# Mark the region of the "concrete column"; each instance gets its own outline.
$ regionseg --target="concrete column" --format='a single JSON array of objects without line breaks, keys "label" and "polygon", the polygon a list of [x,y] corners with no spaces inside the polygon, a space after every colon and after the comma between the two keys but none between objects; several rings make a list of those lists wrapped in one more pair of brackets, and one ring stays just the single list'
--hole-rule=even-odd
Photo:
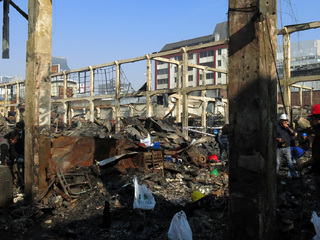
[{"label": "concrete column", "polygon": [[50,77],[51,65],[51,52],[52,22],[52,4],[51,0],[28,0],[28,38],[27,45],[26,68],[26,79],[25,83],[26,89],[26,102],[25,107],[26,109],[25,124],[25,200],[29,203],[34,202],[39,194],[39,164],[42,159],[39,153],[40,149],[39,138],[43,135],[47,134],[50,128],[51,88],[51,81]]},{"label": "concrete column", "polygon": [[230,239],[266,239],[264,240],[275,239],[276,217],[276,165],[275,146],[276,100],[276,64],[277,32],[276,1],[267,2],[252,0],[243,1],[229,0],[229,49],[228,53],[229,85],[229,140],[230,144],[229,165],[229,225]]}]

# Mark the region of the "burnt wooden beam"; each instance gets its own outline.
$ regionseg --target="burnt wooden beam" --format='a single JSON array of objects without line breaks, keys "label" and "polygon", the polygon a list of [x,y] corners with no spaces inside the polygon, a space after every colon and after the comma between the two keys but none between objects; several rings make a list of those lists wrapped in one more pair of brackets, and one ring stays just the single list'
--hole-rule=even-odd
[{"label": "burnt wooden beam", "polygon": [[51,95],[51,83],[50,79],[52,54],[51,56],[52,42],[52,4],[51,0],[29,0],[28,4],[28,8],[30,19],[28,22],[28,33],[26,65],[25,96],[25,134],[25,199],[27,203],[31,204],[38,198],[41,186],[41,179],[39,179],[44,154],[41,151],[41,142],[38,140],[43,136],[48,135],[50,127]]},{"label": "burnt wooden beam", "polygon": [[10,0],[4,0],[3,3],[3,25],[2,42],[2,58],[5,59],[9,59],[9,4]]},{"label": "burnt wooden beam", "polygon": [[277,86],[276,64],[277,32],[276,0],[264,1],[249,0],[243,1],[229,0],[229,28],[228,65],[229,72],[228,76],[229,86],[228,90],[229,104],[229,140],[230,144],[229,165],[229,225],[230,239],[258,239],[262,240],[275,239],[276,213],[276,158],[274,140],[275,142],[275,130]]},{"label": "burnt wooden beam", "polygon": [[9,0],[10,5],[16,9],[27,21],[28,19],[28,14],[26,13],[20,8],[11,0]]},{"label": "burnt wooden beam", "polygon": [[277,34],[280,35],[290,34],[298,31],[302,31],[311,29],[318,28],[320,27],[320,21],[315,21],[317,22],[313,22],[298,24],[285,26],[284,28],[278,30]]}]

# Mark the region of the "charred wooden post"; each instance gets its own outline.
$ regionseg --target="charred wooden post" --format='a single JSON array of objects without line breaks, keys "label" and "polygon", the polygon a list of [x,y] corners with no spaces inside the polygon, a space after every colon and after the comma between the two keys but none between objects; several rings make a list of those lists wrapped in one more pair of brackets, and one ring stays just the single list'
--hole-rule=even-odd
[{"label": "charred wooden post", "polygon": [[25,198],[27,202],[31,204],[37,197],[39,193],[39,165],[41,160],[40,151],[40,136],[45,134],[49,130],[50,126],[51,88],[50,74],[51,64],[51,49],[52,27],[52,2],[49,0],[29,0],[28,5],[29,16],[28,29],[27,54],[26,59],[26,102],[25,106],[26,110],[25,125]]},{"label": "charred wooden post", "polygon": [[178,71],[177,79],[178,98],[176,98],[176,121],[177,123],[181,123],[181,64],[179,64],[177,65]]},{"label": "charred wooden post", "polygon": [[[202,104],[202,118],[201,123],[202,121],[202,127],[204,127],[204,132],[206,132],[207,125],[206,116],[207,116],[206,113],[208,102],[206,98],[206,90],[203,90],[201,95],[203,99]],[[206,69],[203,69],[202,72],[202,84],[205,88],[206,84]]]},{"label": "charred wooden post", "polygon": [[16,83],[16,105],[17,103],[16,108],[16,122],[19,122],[21,117],[20,114],[19,104],[20,102],[20,85],[17,81]]},{"label": "charred wooden post", "polygon": [[229,215],[230,239],[274,239],[276,217],[276,173],[275,168],[276,164],[275,145],[276,99],[276,54],[277,34],[276,1],[265,2],[252,0],[243,1],[229,0],[229,7],[229,84],[229,105],[230,132],[229,136],[230,148],[229,162],[230,188]]},{"label": "charred wooden post", "polygon": [[92,67],[93,66],[89,66],[90,72],[90,98],[89,103],[90,115],[89,120],[90,118],[90,122],[94,122],[94,103],[93,99],[94,95],[94,71]]},{"label": "charred wooden post", "polygon": [[8,88],[6,83],[5,85],[5,101],[4,99],[5,105],[5,110],[4,115],[7,119],[8,117],[8,113],[9,107],[6,105],[9,104],[8,97]]},{"label": "charred wooden post", "polygon": [[152,104],[151,97],[150,92],[151,94],[152,78],[152,66],[150,56],[149,54],[146,55],[147,63],[147,74],[146,91],[146,117],[151,117],[152,115]]},{"label": "charred wooden post", "polygon": [[292,121],[291,113],[290,108],[291,110],[291,92],[289,82],[288,82],[291,76],[290,65],[291,54],[290,53],[290,36],[287,32],[287,34],[283,35],[283,83],[283,98],[284,102],[283,102],[286,114],[289,116],[290,121]]},{"label": "charred wooden post", "polygon": [[120,65],[117,60],[116,62],[115,60],[116,69],[116,73],[115,90],[115,121],[116,119],[115,128],[115,132],[117,133],[119,132],[121,127],[120,122],[120,97],[119,99],[120,91]]},{"label": "charred wooden post", "polygon": [[[65,100],[67,97],[67,76],[64,70],[63,73],[63,99]],[[63,108],[66,114],[63,114],[63,121],[66,125],[67,121],[67,117],[68,115],[67,110],[68,112],[66,101],[62,102]],[[70,122],[69,120],[68,126],[70,126]]]},{"label": "charred wooden post", "polygon": [[3,3],[3,24],[2,41],[2,58],[5,59],[9,59],[9,4],[10,0],[4,0]]},{"label": "charred wooden post", "polygon": [[188,125],[188,95],[186,91],[186,90],[188,86],[188,54],[186,50],[186,48],[182,48],[183,54],[182,52],[183,66],[183,73],[182,82],[183,80],[182,89],[183,103],[182,112],[182,124],[183,130],[182,128],[183,135],[187,140],[188,134],[188,129],[187,131]]}]

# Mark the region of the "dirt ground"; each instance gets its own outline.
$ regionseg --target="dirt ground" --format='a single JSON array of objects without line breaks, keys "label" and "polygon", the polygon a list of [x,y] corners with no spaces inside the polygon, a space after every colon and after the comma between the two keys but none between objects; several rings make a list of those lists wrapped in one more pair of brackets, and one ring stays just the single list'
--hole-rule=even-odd
[{"label": "dirt ground", "polygon": [[[211,176],[216,181],[224,184],[216,192],[207,194],[204,198],[192,203],[190,186],[196,176],[166,171],[163,178],[159,173],[146,175],[134,169],[121,173],[112,167],[101,169],[95,166],[77,169],[89,173],[91,183],[93,187],[90,191],[85,192],[69,202],[57,195],[48,206],[41,205],[25,206],[22,201],[18,201],[10,208],[10,218],[6,220],[3,217],[0,231],[1,239],[15,240],[36,239],[58,240],[68,239],[166,239],[173,215],[182,210],[186,213],[187,217],[194,239],[228,239],[228,199],[227,184],[224,180],[227,173],[228,165],[219,165],[219,176]],[[312,174],[309,169],[305,170],[301,178],[297,180],[287,178],[287,170],[284,166],[280,172],[277,188],[278,193],[277,206],[277,226],[276,224],[277,239],[303,240],[312,239],[315,234],[314,226],[310,221],[312,212],[314,209],[314,188],[312,180]],[[139,184],[145,184],[151,191],[156,201],[154,211],[133,209],[134,189],[133,176],[137,176]],[[106,202],[110,207],[110,211],[106,210]],[[208,187],[207,183],[203,182],[202,187]]]}]

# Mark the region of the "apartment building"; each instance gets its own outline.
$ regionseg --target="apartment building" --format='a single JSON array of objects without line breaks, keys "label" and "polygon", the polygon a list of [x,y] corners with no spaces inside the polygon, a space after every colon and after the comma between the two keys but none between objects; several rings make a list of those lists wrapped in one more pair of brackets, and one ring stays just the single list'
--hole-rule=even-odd
[{"label": "apartment building", "polygon": [[[199,50],[196,50],[188,52],[188,62],[194,64],[216,68],[226,70],[227,68],[227,45],[226,44]],[[169,89],[177,87],[178,75],[177,65],[173,64],[157,61],[155,62],[155,89]],[[167,44],[160,51],[166,51],[183,47],[197,45],[215,41],[225,40],[228,36],[228,30],[227,21],[216,25],[214,32],[210,35],[173,43]],[[188,69],[188,87],[195,87],[203,84],[202,79],[203,79],[201,70],[190,67]],[[206,76],[206,85],[213,85],[226,84],[226,75],[218,72],[207,71]],[[164,56],[165,58],[182,61],[182,53],[175,54]]]},{"label": "apartment building", "polygon": [[[298,76],[315,75],[320,75],[320,40],[306,40],[308,41],[303,41],[291,43],[290,50],[291,59],[290,66],[291,76],[294,77]],[[278,45],[277,50],[277,66],[280,79],[283,77],[283,45]],[[318,81],[313,82],[301,83],[306,86],[312,87],[316,90],[320,90],[320,86]]]}]

